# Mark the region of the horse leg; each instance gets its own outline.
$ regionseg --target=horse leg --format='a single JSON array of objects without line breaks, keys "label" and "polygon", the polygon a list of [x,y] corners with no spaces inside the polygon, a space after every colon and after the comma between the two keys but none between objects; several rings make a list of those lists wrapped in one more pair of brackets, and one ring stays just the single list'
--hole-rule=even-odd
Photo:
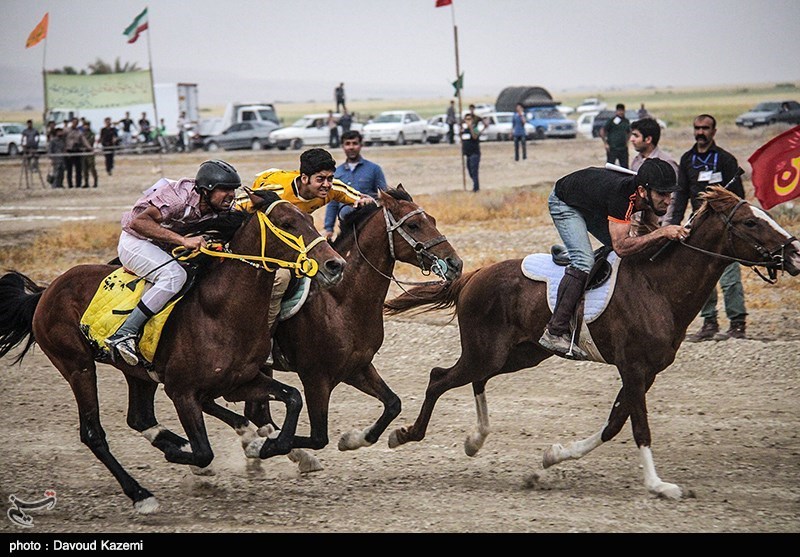
[{"label": "horse leg", "polygon": [[482,447],[490,432],[488,409],[485,392],[486,380],[472,382],[472,384],[476,407],[477,421],[477,428],[466,437],[464,444],[464,448],[466,456],[475,456]]},{"label": "horse leg", "polygon": [[155,513],[159,507],[157,500],[149,491],[141,486],[122,466],[111,453],[100,420],[96,368],[94,361],[85,353],[71,353],[63,356],[53,356],[52,352],[42,348],[69,383],[75,397],[78,408],[81,440],[113,475],[132,502],[136,511],[141,514]]},{"label": "horse leg", "polygon": [[249,445],[258,438],[259,434],[258,430],[253,423],[245,417],[220,405],[213,400],[210,400],[203,403],[203,411],[209,415],[215,417],[233,428],[239,437],[242,448],[246,450]]},{"label": "horse leg", "polygon": [[176,409],[179,419],[190,442],[190,450],[168,450],[164,453],[167,461],[179,464],[184,464],[204,469],[210,465],[214,457],[207,434],[203,417],[202,405],[195,392],[188,392],[173,396],[170,396]]},{"label": "horse leg", "polygon": [[238,387],[223,397],[230,402],[243,401],[258,401],[266,405],[268,400],[278,400],[284,403],[286,410],[283,426],[276,436],[260,437],[251,441],[245,451],[248,457],[257,456],[262,459],[281,454],[288,454],[294,446],[296,429],[302,407],[302,396],[298,390],[260,372],[248,383]]},{"label": "horse leg", "polygon": [[155,447],[164,453],[175,450],[190,451],[189,441],[162,426],[156,419],[154,407],[154,398],[158,387],[157,383],[125,375],[129,389],[127,420],[128,426],[137,431]]},{"label": "horse leg", "polygon": [[352,374],[345,382],[362,392],[379,400],[383,403],[384,409],[378,420],[372,425],[362,431],[356,430],[343,434],[338,444],[339,451],[352,450],[373,445],[383,433],[392,421],[401,413],[401,402],[399,398],[388,386],[380,376],[372,363],[362,368],[360,373]]}]

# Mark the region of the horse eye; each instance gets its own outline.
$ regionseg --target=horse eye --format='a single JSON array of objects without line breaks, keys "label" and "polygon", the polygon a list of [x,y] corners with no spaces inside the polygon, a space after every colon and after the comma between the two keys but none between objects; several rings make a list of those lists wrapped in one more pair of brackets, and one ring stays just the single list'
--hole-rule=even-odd
[{"label": "horse eye", "polygon": [[754,228],[758,225],[758,221],[755,219],[749,219],[745,220],[744,225],[749,228]]},{"label": "horse eye", "polygon": [[408,228],[412,231],[416,231],[420,229],[419,225],[413,222],[409,222],[408,224]]}]

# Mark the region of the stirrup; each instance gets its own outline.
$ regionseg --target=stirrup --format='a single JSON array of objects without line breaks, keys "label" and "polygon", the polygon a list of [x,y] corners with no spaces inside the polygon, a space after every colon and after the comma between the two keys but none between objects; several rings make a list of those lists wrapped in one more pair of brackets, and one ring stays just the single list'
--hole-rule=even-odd
[{"label": "stirrup", "polygon": [[137,335],[124,335],[114,339],[113,335],[106,340],[106,344],[110,351],[112,359],[116,361],[115,354],[118,354],[129,366],[136,366],[139,362],[136,346]]}]

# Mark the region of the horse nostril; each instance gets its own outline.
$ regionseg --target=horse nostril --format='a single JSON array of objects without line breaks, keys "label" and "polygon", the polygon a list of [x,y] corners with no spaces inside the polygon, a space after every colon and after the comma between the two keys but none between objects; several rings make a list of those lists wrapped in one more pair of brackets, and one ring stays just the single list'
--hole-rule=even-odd
[{"label": "horse nostril", "polygon": [[449,268],[452,268],[460,274],[462,270],[463,263],[461,259],[454,256],[444,258]]},{"label": "horse nostril", "polygon": [[344,260],[339,258],[327,260],[324,266],[329,273],[334,275],[342,273],[344,266]]}]

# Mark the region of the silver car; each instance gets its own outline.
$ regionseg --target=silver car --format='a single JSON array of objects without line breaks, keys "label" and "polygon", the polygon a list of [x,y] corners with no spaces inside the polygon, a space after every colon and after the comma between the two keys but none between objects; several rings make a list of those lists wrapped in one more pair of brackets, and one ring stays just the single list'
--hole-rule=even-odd
[{"label": "silver car", "polygon": [[269,134],[279,126],[272,122],[250,121],[234,124],[225,130],[220,134],[207,137],[203,143],[203,148],[207,151],[217,151],[221,149],[229,150],[244,149],[261,150],[267,148]]}]

